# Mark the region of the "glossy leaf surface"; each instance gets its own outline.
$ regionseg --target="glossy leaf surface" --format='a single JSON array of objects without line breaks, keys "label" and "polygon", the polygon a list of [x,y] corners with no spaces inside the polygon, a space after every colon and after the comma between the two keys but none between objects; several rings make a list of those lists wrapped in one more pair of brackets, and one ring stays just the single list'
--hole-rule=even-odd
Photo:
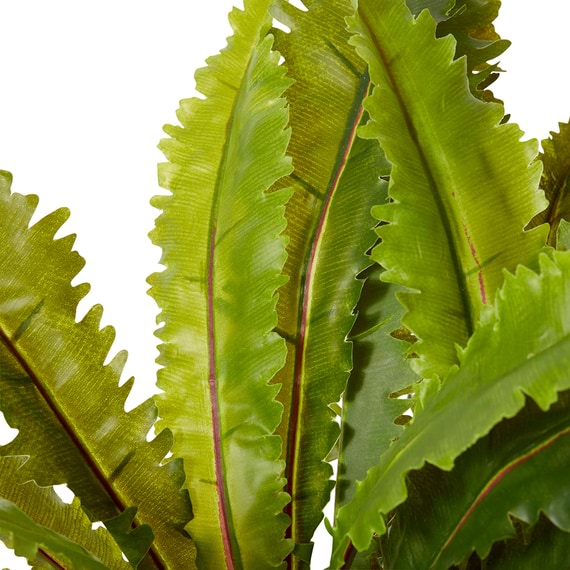
[{"label": "glossy leaf surface", "polygon": [[287,463],[288,492],[293,496],[289,510],[292,520],[290,535],[298,545],[291,563],[295,567],[303,567],[310,560],[311,538],[320,521],[332,487],[332,469],[325,461],[340,433],[329,405],[339,402],[351,365],[351,348],[346,339],[354,321],[353,310],[363,285],[354,278],[366,264],[364,253],[374,241],[370,208],[379,198],[380,175],[388,173],[389,168],[375,140],[355,142],[355,132],[362,116],[362,105],[369,83],[364,64],[349,45],[345,19],[352,11],[350,0],[333,0],[327,3],[307,2],[308,11],[302,11],[285,1],[276,2],[272,13],[292,30],[289,34],[276,29],[276,43],[295,82],[287,91],[292,129],[292,136],[288,152],[292,157],[295,170],[282,184],[293,186],[294,193],[286,208],[288,245],[288,256],[284,271],[289,281],[280,289],[278,330],[288,342],[287,364],[276,378],[283,386],[279,397],[286,409],[280,432],[286,442],[284,453]]},{"label": "glossy leaf surface", "polygon": [[414,362],[419,373],[444,375],[457,360],[455,344],[464,345],[479,321],[481,312],[492,300],[503,279],[503,268],[514,269],[517,263],[533,264],[545,240],[545,227],[526,232],[522,229],[545,204],[538,186],[540,167],[538,163],[529,164],[536,155],[536,144],[518,142],[523,132],[514,124],[498,125],[503,117],[503,107],[494,103],[483,103],[472,96],[465,80],[465,60],[453,60],[456,44],[451,36],[435,39],[435,22],[426,10],[415,20],[401,0],[378,3],[365,0],[359,3],[358,17],[353,20],[354,42],[363,58],[369,62],[375,90],[365,105],[372,119],[362,134],[378,139],[393,165],[389,192],[393,202],[374,209],[375,217],[389,223],[377,229],[382,241],[372,255],[386,270],[385,279],[413,290],[399,295],[407,311],[401,322],[421,339],[413,348],[419,357]]},{"label": "glossy leaf surface", "polygon": [[494,542],[514,537],[515,533],[510,516],[531,525],[536,523],[541,511],[560,529],[570,533],[570,482],[568,475],[570,468],[570,394],[566,392],[547,412],[542,412],[532,401],[516,416],[497,425],[492,431],[457,459],[454,469],[448,473],[427,464],[420,472],[410,472],[407,483],[409,494],[407,501],[395,511],[388,540],[384,549],[386,568],[431,568],[446,569],[465,560],[474,550],[482,558],[486,558]]},{"label": "glossy leaf surface", "polygon": [[193,565],[194,546],[182,529],[192,515],[187,493],[180,490],[183,476],[179,460],[160,464],[172,445],[172,436],[167,431],[147,445],[145,437],[155,419],[156,411],[151,401],[126,414],[123,408],[132,382],[117,386],[126,355],[122,353],[104,366],[114,335],[111,327],[100,330],[101,307],[95,307],[77,324],[75,320],[77,304],[86,292],[86,284],[73,287],[69,284],[85,263],[77,253],[70,251],[75,237],[69,236],[54,241],[54,235],[68,216],[66,210],[58,210],[28,228],[37,203],[37,197],[10,193],[11,176],[4,172],[0,178],[0,273],[0,311],[1,407],[9,424],[20,431],[18,436],[1,450],[2,455],[28,455],[29,459],[22,468],[22,477],[35,480],[41,486],[66,483],[80,499],[92,519],[107,521],[120,515],[125,528],[115,527],[115,538],[130,549],[131,561],[135,563],[145,555],[154,536],[154,544],[144,563],[147,568],[163,568],[167,563]]},{"label": "glossy leaf surface", "polygon": [[460,354],[461,368],[452,371],[439,390],[437,380],[425,381],[420,385],[424,392],[432,391],[431,397],[424,399],[424,409],[417,410],[413,422],[381,458],[378,465],[369,471],[365,480],[358,487],[353,500],[338,511],[332,566],[341,565],[344,552],[350,539],[359,551],[368,547],[373,532],[382,535],[386,531],[385,516],[406,499],[405,477],[410,471],[420,469],[426,462],[447,471],[453,468],[455,459],[486,434],[502,419],[515,416],[524,405],[526,395],[533,399],[541,410],[546,410],[557,400],[557,393],[570,387],[569,363],[570,319],[570,253],[552,252],[554,261],[544,255],[540,256],[541,273],[537,274],[520,266],[515,277],[509,274],[496,302],[492,317],[476,331],[465,350]]},{"label": "glossy leaf surface", "polygon": [[198,545],[199,558],[208,568],[278,568],[293,546],[283,538],[289,519],[281,512],[288,500],[284,487],[281,438],[274,433],[281,419],[282,407],[275,399],[279,387],[268,384],[285,361],[285,341],[272,331],[276,324],[276,291],[284,281],[281,272],[285,260],[284,205],[290,196],[289,190],[267,191],[277,180],[291,171],[291,159],[284,157],[289,137],[283,92],[291,84],[278,62],[279,54],[271,51],[273,38],[265,35],[270,25],[269,0],[245,2],[245,11],[234,9],[229,18],[234,31],[227,47],[196,74],[197,88],[207,98],[183,100],[177,114],[182,126],[164,127],[171,138],[163,140],[160,146],[169,162],[159,166],[159,183],[173,195],[156,197],[152,203],[163,211],[152,234],[153,242],[162,247],[165,271],[150,278],[152,293],[162,310],[158,320],[165,324],[157,333],[162,342],[158,385],[165,393],[157,397],[163,423],[176,433],[174,454],[184,458],[195,518],[188,528]]},{"label": "glossy leaf surface", "polygon": [[[337,507],[345,503],[352,495],[351,489],[355,481],[363,479],[368,469],[373,466],[402,428],[394,422],[408,406],[405,401],[389,398],[390,394],[404,391],[419,379],[411,370],[404,357],[410,346],[397,338],[413,340],[405,330],[400,330],[403,309],[394,296],[404,289],[391,284],[378,282],[381,269],[377,266],[367,270],[366,282],[357,308],[358,317],[352,332],[353,342],[353,369],[343,404],[343,431],[336,501]],[[446,0],[411,0],[406,3],[415,15],[427,7],[438,24],[436,31],[438,37],[452,33],[457,41],[455,57],[467,56],[467,69],[469,77],[475,77],[474,70],[488,69],[486,59],[497,55],[505,49],[509,42],[500,39],[491,24],[498,12],[498,2],[494,0],[487,2],[470,1],[460,7]],[[386,202],[388,197],[383,194],[378,196],[378,203]],[[475,94],[484,97],[489,95],[475,89]],[[472,88],[478,85],[477,80],[470,78]]]}]

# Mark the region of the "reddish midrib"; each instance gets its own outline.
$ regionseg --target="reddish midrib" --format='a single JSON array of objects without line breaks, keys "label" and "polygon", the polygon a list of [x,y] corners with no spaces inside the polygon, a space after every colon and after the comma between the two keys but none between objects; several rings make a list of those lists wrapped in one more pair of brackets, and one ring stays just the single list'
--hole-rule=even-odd
[{"label": "reddish midrib", "polygon": [[541,445],[507,465],[494,476],[476,498],[453,531],[449,538],[443,546],[431,566],[441,557],[443,552],[451,543],[456,537],[460,531],[465,525],[476,509],[498,484],[511,472],[522,464],[531,459],[555,443],[559,439],[564,436],[570,435],[570,427],[553,437]]},{"label": "reddish midrib", "polygon": [[217,227],[214,222],[211,229],[208,259],[208,316],[207,320],[209,353],[209,389],[211,402],[213,431],[216,486],[218,497],[218,508],[224,553],[228,570],[234,570],[234,565],[230,533],[226,491],[224,481],[223,462],[221,446],[219,403],[217,391],[217,384],[215,354],[215,329],[214,306],[214,270],[215,244]]},{"label": "reddish midrib", "polygon": [[339,163],[323,204],[317,228],[313,238],[306,271],[302,295],[302,305],[299,330],[296,350],[291,412],[291,422],[288,439],[287,484],[287,491],[292,498],[287,508],[288,513],[292,519],[292,523],[287,531],[287,535],[294,538],[295,514],[295,504],[298,449],[297,441],[299,436],[299,423],[301,411],[301,403],[302,381],[306,347],[306,335],[311,296],[311,292],[317,253],[324,230],[330,206],[350,153],[363,112],[363,108],[361,103],[351,128],[342,157]]},{"label": "reddish midrib", "polygon": [[[76,447],[78,452],[85,462],[94,476],[116,507],[119,513],[125,512],[125,505],[97,462],[92,456],[90,450],[84,446],[80,438],[73,429],[68,420],[41,381],[39,377],[28,363],[26,359],[20,352],[15,344],[1,326],[0,328],[0,339],[18,363],[24,372],[30,379],[66,434]],[[159,570],[164,570],[166,566],[152,544],[147,554]],[[137,527],[136,516],[132,523],[132,529]]]},{"label": "reddish midrib", "polygon": [[471,236],[468,230],[465,222],[463,220],[463,230],[469,245],[470,251],[478,270],[478,275],[480,294],[482,303],[485,304],[487,303],[487,295],[484,281],[482,265],[481,263],[476,249]]},{"label": "reddish midrib", "polygon": [[53,558],[44,550],[40,548],[38,548],[38,554],[57,570],[66,570],[66,568],[60,564],[57,560]]}]

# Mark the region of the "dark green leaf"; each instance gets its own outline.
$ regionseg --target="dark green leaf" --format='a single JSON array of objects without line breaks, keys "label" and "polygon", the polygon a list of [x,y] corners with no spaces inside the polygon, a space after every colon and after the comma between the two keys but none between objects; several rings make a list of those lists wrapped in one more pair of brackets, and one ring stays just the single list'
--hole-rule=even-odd
[{"label": "dark green leaf", "polygon": [[557,247],[557,233],[561,220],[570,221],[570,124],[564,123],[559,123],[559,133],[551,131],[551,138],[542,141],[543,153],[540,157],[544,165],[544,171],[542,176],[541,185],[549,202],[548,207],[533,219],[529,226],[533,227],[543,223],[550,223],[548,242],[553,247]]},{"label": "dark green leaf", "polygon": [[421,471],[412,471],[408,477],[408,499],[394,514],[388,539],[384,549],[386,568],[431,568],[444,570],[468,558],[475,549],[481,558],[485,558],[494,542],[512,537],[516,534],[509,515],[534,526],[541,511],[561,529],[570,533],[570,393],[565,392],[557,403],[547,412],[542,412],[532,400],[516,417],[497,424],[492,431],[457,459],[454,469],[448,473],[427,464]]},{"label": "dark green leaf", "polygon": [[540,256],[541,274],[536,274],[520,265],[515,276],[509,274],[497,298],[494,309],[488,313],[485,324],[478,328],[464,351],[460,352],[461,368],[453,370],[440,389],[438,379],[421,382],[423,408],[417,409],[414,420],[382,457],[378,465],[369,471],[363,483],[359,485],[352,501],[338,511],[332,567],[342,564],[343,553],[351,539],[358,550],[367,549],[373,532],[381,536],[386,530],[385,517],[408,497],[404,479],[410,471],[419,469],[428,463],[447,471],[452,470],[456,458],[487,433],[502,419],[515,416],[524,405],[526,394],[545,412],[557,399],[559,391],[570,388],[570,289],[566,286],[570,281],[570,253],[553,252],[553,261],[545,255]]}]

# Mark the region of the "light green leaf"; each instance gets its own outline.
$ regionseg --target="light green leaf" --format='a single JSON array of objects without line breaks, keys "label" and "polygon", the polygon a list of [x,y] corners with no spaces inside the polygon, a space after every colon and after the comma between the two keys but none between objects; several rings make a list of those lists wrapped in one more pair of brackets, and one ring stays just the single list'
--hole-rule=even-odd
[{"label": "light green leaf", "polygon": [[82,509],[79,501],[76,497],[71,504],[64,504],[51,487],[40,487],[32,481],[24,482],[21,476],[21,467],[28,458],[18,456],[0,457],[0,498],[11,502],[38,525],[65,537],[70,541],[82,547],[94,557],[111,570],[125,570],[132,567],[123,560],[121,551],[109,533],[103,527],[93,530],[91,522]]},{"label": "light green leaf", "polygon": [[150,237],[162,248],[165,271],[150,278],[151,292],[162,310],[158,320],[165,325],[156,333],[162,341],[158,384],[165,392],[157,397],[162,423],[175,433],[174,455],[184,458],[195,517],[188,529],[197,544],[199,563],[211,568],[279,568],[294,545],[283,537],[290,520],[282,511],[290,499],[283,489],[282,439],[274,433],[282,417],[282,406],[275,399],[279,386],[268,384],[285,361],[286,343],[273,330],[276,324],[276,290],[286,281],[281,274],[286,255],[284,206],[291,193],[286,190],[267,192],[276,181],[291,171],[291,160],[284,156],[289,138],[287,104],[282,94],[291,83],[285,76],[285,69],[278,65],[279,54],[272,51],[273,37],[264,37],[270,25],[269,0],[245,1],[245,11],[234,9],[229,16],[234,33],[222,53],[207,60],[209,66],[196,72],[197,89],[207,98],[183,100],[177,114],[182,126],[164,127],[170,137],[159,144],[169,162],[159,166],[159,183],[173,194],[154,198],[153,205],[163,210]]},{"label": "light green leaf", "polygon": [[491,432],[458,458],[452,471],[444,472],[428,464],[420,471],[409,473],[407,483],[409,497],[393,514],[389,540],[384,540],[385,568],[431,568],[444,570],[467,559],[474,550],[482,558],[487,557],[493,543],[516,536],[511,516],[532,526],[537,522],[540,512],[544,513],[561,529],[570,532],[570,416],[570,393],[566,391],[548,412],[543,412],[531,401],[513,418],[499,423]]},{"label": "light green leaf", "polygon": [[417,16],[422,10],[427,8],[437,24],[436,37],[443,37],[449,34],[453,35],[457,42],[455,53],[456,58],[466,55],[468,77],[471,90],[474,95],[484,100],[494,100],[492,93],[484,89],[496,80],[501,69],[497,65],[487,63],[502,54],[510,45],[510,41],[501,39],[495,30],[493,23],[499,12],[500,0],[406,0],[407,5],[411,13]]},{"label": "light green leaf", "polygon": [[[525,394],[533,399],[542,411],[547,410],[558,397],[558,392],[570,388],[570,350],[570,289],[566,286],[570,281],[570,253],[553,252],[553,260],[543,254],[540,258],[541,274],[536,274],[521,266],[515,276],[508,274],[487,322],[478,328],[465,350],[460,354],[461,368],[453,370],[439,391],[426,400],[424,408],[416,412],[414,421],[382,456],[378,465],[369,471],[365,480],[358,487],[353,500],[338,511],[332,567],[342,565],[343,553],[351,539],[358,550],[367,549],[372,533],[382,535],[386,529],[384,517],[407,498],[405,478],[410,471],[420,469],[426,462],[447,471],[452,469],[456,458],[487,433],[502,419],[515,416],[525,404]],[[437,382],[424,380],[422,385]]]},{"label": "light green leaf", "polygon": [[365,105],[372,119],[362,134],[379,140],[393,166],[390,185],[391,203],[375,208],[374,215],[389,223],[378,228],[382,242],[374,251],[373,258],[386,268],[385,279],[413,290],[399,295],[407,311],[401,322],[421,339],[413,348],[420,358],[414,360],[415,367],[422,375],[443,374],[457,361],[456,344],[464,346],[503,280],[503,268],[514,269],[517,263],[532,265],[545,241],[545,226],[526,232],[522,229],[534,215],[544,207],[544,200],[538,188],[540,164],[533,161],[537,149],[535,141],[524,143],[518,141],[522,134],[515,124],[499,125],[503,117],[503,107],[494,103],[484,103],[471,96],[465,77],[465,60],[453,60],[456,45],[453,37],[435,39],[435,22],[426,10],[415,20],[401,0],[389,0],[380,3],[364,0],[359,3],[358,18],[353,18],[354,43],[362,57],[368,62],[376,89]]},{"label": "light green leaf", "polygon": [[[104,366],[114,335],[112,327],[100,330],[101,307],[94,308],[77,324],[75,320],[76,307],[88,288],[85,284],[73,287],[69,284],[83,266],[83,260],[72,248],[74,237],[68,236],[54,241],[54,235],[68,216],[67,210],[58,210],[28,228],[38,197],[10,193],[11,175],[2,171],[0,178],[0,304],[0,406],[9,424],[20,432],[13,441],[0,449],[2,455],[28,455],[29,459],[21,469],[21,477],[44,486],[66,483],[80,499],[90,518],[95,521],[130,515],[127,535],[114,537],[130,545],[133,564],[144,557],[154,536],[154,543],[143,564],[142,568],[158,568],[168,563],[193,567],[194,546],[182,529],[192,515],[187,493],[180,490],[183,477],[181,462],[175,461],[161,464],[172,444],[172,435],[166,432],[147,444],[145,438],[156,417],[155,406],[149,401],[127,414],[123,407],[133,381],[118,385],[126,354],[122,353]],[[134,510],[126,511],[127,507],[136,507],[136,516],[130,525]]]},{"label": "light green leaf", "polygon": [[[373,466],[402,428],[405,417],[396,420],[413,402],[391,398],[391,394],[414,391],[413,383],[420,379],[412,373],[404,353],[414,351],[403,339],[413,342],[414,338],[400,325],[404,307],[394,297],[404,289],[394,284],[379,282],[380,268],[377,264],[360,277],[367,279],[357,308],[358,317],[351,335],[353,342],[353,369],[344,399],[343,431],[336,498],[337,508],[352,498],[355,481],[364,479],[368,469]],[[500,42],[499,37],[494,31],[492,23],[497,14],[498,0],[483,1],[471,0],[454,7],[446,0],[417,0],[406,2],[414,14],[427,7],[438,24],[436,32],[439,37],[452,33],[457,40],[455,57],[467,56],[468,74],[473,75],[473,70],[484,64],[486,55],[497,53],[489,50],[492,44],[495,50],[504,49],[508,42]],[[387,202],[387,195],[378,196],[378,203]],[[484,96],[482,92],[477,91],[478,96]]]},{"label": "light green leaf", "polygon": [[[329,495],[331,469],[324,462],[338,434],[338,428],[331,420],[330,406],[339,400],[350,368],[350,346],[345,339],[354,320],[353,312],[362,284],[355,276],[368,264],[363,254],[374,240],[363,232],[343,231],[347,227],[369,228],[368,205],[383,200],[378,176],[389,174],[389,166],[375,146],[355,142],[354,132],[362,114],[362,103],[370,85],[366,67],[349,45],[345,19],[353,13],[350,0],[336,0],[329,2],[306,2],[307,11],[303,11],[282,0],[275,3],[273,13],[279,21],[290,28],[290,34],[275,29],[277,47],[284,57],[295,83],[287,92],[291,115],[292,137],[289,149],[295,168],[293,174],[277,184],[292,186],[296,191],[287,206],[288,259],[284,270],[290,281],[280,290],[279,311],[279,331],[288,342],[288,362],[276,379],[283,385],[279,397],[286,409],[280,432],[287,443],[284,455],[287,461],[288,492],[293,496],[289,511],[292,517],[291,534],[300,549],[306,552]],[[355,168],[367,168],[368,172],[357,193],[352,181],[358,181],[363,174],[352,172]],[[474,29],[459,23],[452,30],[465,35]],[[436,12],[442,2],[420,2],[421,8],[428,4]],[[479,46],[469,46],[468,58],[477,53]],[[341,280],[333,277],[333,268],[340,267]],[[299,492],[299,481],[303,481],[304,489]]]}]

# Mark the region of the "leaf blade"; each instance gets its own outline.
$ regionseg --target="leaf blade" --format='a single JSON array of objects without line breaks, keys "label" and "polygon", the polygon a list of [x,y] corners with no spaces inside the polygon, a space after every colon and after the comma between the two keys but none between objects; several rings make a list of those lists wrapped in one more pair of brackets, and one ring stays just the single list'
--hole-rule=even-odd
[{"label": "leaf blade", "polygon": [[158,386],[166,392],[156,398],[165,424],[176,433],[175,455],[183,457],[189,474],[186,484],[193,498],[195,518],[188,528],[198,543],[199,559],[216,568],[279,567],[293,546],[283,538],[289,519],[281,512],[288,499],[283,489],[280,436],[274,434],[283,410],[275,400],[278,387],[267,384],[285,361],[285,343],[272,329],[276,326],[275,292],[283,282],[281,271],[285,258],[284,205],[289,197],[288,190],[268,191],[275,181],[291,171],[291,162],[285,155],[289,134],[283,93],[290,83],[272,48],[272,36],[266,36],[270,23],[269,0],[245,3],[245,11],[235,10],[229,15],[234,34],[221,54],[208,59],[208,67],[196,72],[197,88],[207,99],[182,100],[178,115],[182,126],[164,128],[171,137],[159,144],[169,161],[159,166],[159,182],[173,194],[156,197],[153,204],[163,210],[152,233],[153,242],[163,248],[164,272],[151,277],[151,293],[163,311],[158,319],[165,324],[157,333],[162,340]]},{"label": "leaf blade", "polygon": [[77,498],[70,504],[63,503],[51,488],[44,488],[31,481],[26,482],[20,475],[20,467],[26,462],[26,457],[10,456],[0,458],[0,496],[13,504],[29,517],[33,522],[67,538],[83,548],[108,568],[112,570],[124,570],[132,567],[122,559],[121,551],[108,532],[103,528],[92,530],[92,523],[83,511]]},{"label": "leaf blade", "polygon": [[[553,262],[545,255],[540,256],[541,274],[537,274],[520,266],[515,277],[509,274],[496,302],[496,315],[477,330],[461,357],[462,367],[453,371],[438,391],[425,400],[423,409],[417,413],[412,424],[403,432],[396,445],[391,446],[359,487],[352,501],[338,512],[333,565],[341,563],[344,549],[350,537],[357,549],[366,549],[372,532],[382,535],[386,528],[383,516],[405,500],[407,494],[404,478],[409,471],[421,468],[426,462],[445,470],[451,470],[455,459],[478,439],[488,433],[500,419],[515,416],[524,404],[524,393],[532,398],[543,411],[557,400],[557,392],[570,388],[570,379],[565,372],[568,357],[565,349],[570,343],[568,311],[570,299],[564,285],[570,277],[570,255],[553,251]],[[462,429],[450,431],[447,426],[457,424],[460,417]],[[424,389],[435,388],[431,380]]]},{"label": "leaf blade", "polygon": [[16,555],[26,557],[29,562],[34,562],[37,556],[42,555],[50,559],[49,553],[72,565],[72,569],[99,570],[107,570],[105,566],[82,547],[65,537],[37,524],[13,503],[0,497],[0,532],[11,537]]},{"label": "leaf blade", "polygon": [[[359,3],[359,18],[353,21],[356,48],[370,64],[372,77],[377,86],[366,105],[372,119],[364,134],[379,139],[393,166],[390,189],[393,202],[375,209],[375,216],[388,223],[377,230],[382,240],[373,253],[373,258],[387,269],[385,280],[398,283],[420,293],[403,293],[400,298],[408,310],[402,322],[421,339],[414,348],[419,357],[414,362],[419,373],[430,376],[434,372],[443,376],[451,365],[457,362],[455,344],[464,345],[478,322],[484,308],[492,299],[503,278],[502,268],[514,269],[517,263],[533,264],[544,242],[545,227],[526,232],[522,229],[544,203],[537,188],[540,164],[529,164],[536,154],[536,143],[519,143],[521,132],[515,125],[499,125],[504,112],[499,104],[480,102],[471,95],[465,80],[464,60],[452,60],[456,42],[450,37],[435,39],[435,23],[426,10],[415,20],[399,0],[380,4]],[[492,219],[495,232],[486,231]],[[415,227],[414,234],[404,230]]]},{"label": "leaf blade", "polygon": [[[147,445],[145,437],[155,418],[156,410],[150,401],[127,414],[124,410],[124,403],[133,382],[118,386],[126,355],[122,353],[104,365],[114,334],[110,326],[100,331],[101,308],[92,309],[80,323],[75,322],[76,305],[85,294],[86,286],[71,287],[70,283],[85,262],[72,250],[73,237],[52,240],[69,213],[60,209],[29,228],[29,222],[37,203],[37,197],[11,193],[11,176],[4,172],[0,177],[0,232],[4,246],[0,254],[1,281],[0,338],[2,409],[9,424],[19,430],[18,436],[1,450],[3,455],[29,455],[29,459],[22,468],[22,475],[44,486],[65,483],[81,498],[83,506],[94,520],[107,520],[122,514],[127,507],[138,506],[135,530],[122,537],[133,545],[137,560],[144,557],[152,539],[149,525],[155,528],[155,544],[144,562],[151,568],[165,566],[161,559],[193,565],[194,548],[182,528],[192,514],[187,494],[180,491],[181,466],[178,461],[160,465],[172,445],[168,432]],[[137,474],[137,483],[128,479]]]},{"label": "leaf blade", "polygon": [[[412,567],[447,568],[464,560],[474,551],[482,558],[486,558],[494,542],[515,537],[511,515],[533,527],[542,511],[561,529],[569,533],[567,473],[570,461],[568,442],[570,423],[568,416],[569,397],[566,391],[552,408],[543,413],[531,400],[514,418],[499,423],[491,432],[458,458],[452,471],[448,473],[429,466],[410,474],[408,481],[410,496],[397,512],[385,553],[390,567]],[[423,513],[430,513],[428,525]]]},{"label": "leaf blade", "polygon": [[547,208],[532,220],[529,226],[534,227],[543,223],[548,223],[550,227],[547,243],[553,247],[557,247],[557,233],[562,220],[568,221],[570,217],[570,192],[568,186],[568,181],[570,177],[570,123],[559,123],[559,132],[551,132],[550,138],[542,141],[542,145],[544,150],[540,157],[544,165],[544,170],[541,181],[541,185],[549,202]]}]

